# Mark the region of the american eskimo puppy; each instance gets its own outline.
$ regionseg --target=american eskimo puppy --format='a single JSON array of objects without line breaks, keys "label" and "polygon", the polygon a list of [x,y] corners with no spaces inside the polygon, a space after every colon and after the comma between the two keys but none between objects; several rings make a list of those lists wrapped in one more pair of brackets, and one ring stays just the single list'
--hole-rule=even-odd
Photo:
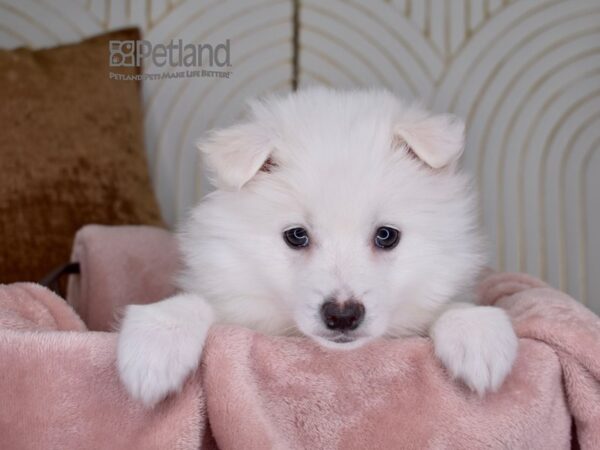
[{"label": "american eskimo puppy", "polygon": [[469,179],[459,170],[457,162],[463,149],[464,125],[449,115],[433,115],[418,107],[407,105],[387,91],[342,91],[314,88],[282,97],[270,97],[250,103],[246,121],[215,133],[199,146],[213,175],[216,190],[195,207],[178,237],[186,269],[179,280],[180,294],[155,304],[128,307],[122,323],[118,345],[118,369],[126,390],[149,406],[178,389],[198,365],[207,331],[213,322],[240,324],[261,332],[280,335],[301,333],[332,349],[354,349],[375,338],[430,335],[437,355],[450,374],[480,394],[498,388],[509,372],[517,354],[517,340],[508,316],[500,309],[455,302],[465,296],[485,262],[482,242],[476,226],[476,202]]}]

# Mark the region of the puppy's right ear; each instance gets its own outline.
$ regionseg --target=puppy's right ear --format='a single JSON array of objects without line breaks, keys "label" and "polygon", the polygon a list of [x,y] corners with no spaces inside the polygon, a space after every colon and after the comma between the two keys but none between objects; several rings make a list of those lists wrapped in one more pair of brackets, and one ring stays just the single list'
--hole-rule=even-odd
[{"label": "puppy's right ear", "polygon": [[197,146],[204,155],[204,160],[212,174],[215,186],[220,189],[231,190],[239,190],[267,163],[272,150],[267,132],[256,123],[247,122],[224,129],[211,132],[207,140],[198,142]]}]

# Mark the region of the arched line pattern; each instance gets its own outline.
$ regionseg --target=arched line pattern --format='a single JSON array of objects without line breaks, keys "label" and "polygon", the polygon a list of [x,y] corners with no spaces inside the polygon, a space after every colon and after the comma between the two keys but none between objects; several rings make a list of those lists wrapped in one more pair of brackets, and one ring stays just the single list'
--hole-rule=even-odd
[{"label": "arched line pattern", "polygon": [[[241,18],[245,15],[257,12],[257,6],[242,8],[234,14],[227,15],[224,20],[214,23],[209,27],[203,28],[202,33],[196,36],[197,42],[202,42],[217,30]],[[168,42],[181,34],[186,27],[193,25],[195,20],[208,13],[209,10],[220,5],[217,3],[212,3],[209,7],[203,8],[194,14],[186,18],[186,21],[173,31],[164,39],[163,43]],[[153,177],[157,176],[157,161],[161,160],[162,145],[157,147],[156,144],[148,143],[148,150],[150,158],[149,164]],[[156,99],[165,87],[166,80],[159,80],[158,85],[155,89],[151,91],[145,103],[145,111],[146,117],[150,117],[149,111],[153,109]],[[166,110],[166,116],[169,117],[174,107],[187,87],[191,83],[191,79],[186,79],[180,85],[171,98]],[[157,143],[161,141],[167,123],[163,121],[157,134]],[[268,3],[261,5],[265,7],[271,6],[274,3]],[[147,72],[153,69],[153,65],[144,70]]]},{"label": "arched line pattern", "polygon": [[[216,1],[200,8],[192,14],[186,16],[184,20],[173,30],[167,31],[164,37],[161,41],[162,44],[166,44],[171,40],[181,36],[181,33],[188,27],[193,25],[199,19],[207,15],[220,4]],[[145,103],[145,108],[146,112],[153,108],[156,98],[160,93],[166,83],[163,79],[153,84],[154,89],[149,90]],[[203,40],[210,35],[221,26],[223,26],[237,18],[232,16],[231,20],[220,21],[212,24],[207,28],[203,28],[202,33],[198,34],[198,39]],[[160,69],[150,64],[144,68],[145,73]],[[162,31],[158,25],[156,28],[152,29],[152,36],[156,35],[160,36]],[[250,10],[250,8],[246,8],[244,11]]]},{"label": "arched line pattern", "polygon": [[[30,25],[37,31],[46,36],[43,40],[52,44],[57,44],[61,42],[60,37],[53,32],[42,23],[28,15],[18,8],[6,3],[0,3],[0,10],[4,9],[6,11],[10,14],[17,17],[20,20]],[[24,42],[28,42],[28,45],[33,47],[35,43],[23,37]],[[20,34],[14,30],[11,31],[13,35]]]},{"label": "arched line pattern", "polygon": [[310,81],[306,82],[309,86],[311,83],[311,79],[316,81],[318,83],[327,86],[333,86],[332,82],[326,78],[319,74],[309,69],[304,69],[303,72],[304,77]]},{"label": "arched line pattern", "polygon": [[444,19],[444,38],[443,36],[445,61],[449,61],[451,58],[451,47],[450,24],[450,5],[446,4]]},{"label": "arched line pattern", "polygon": [[[521,39],[510,49],[505,49],[505,53],[497,62],[490,71],[491,75],[487,77],[469,110],[467,117],[467,123],[472,123],[476,114],[480,104],[485,96],[480,93],[486,92],[497,76],[500,68],[509,61],[513,53],[513,49],[522,47],[529,43],[542,33],[562,24],[567,20],[577,19],[583,17],[588,17],[590,13],[598,12],[598,10],[592,10],[581,13],[574,14],[567,17],[562,17],[551,22],[547,22],[539,28],[534,29]],[[486,160],[486,147],[482,146],[478,155],[477,171],[479,182],[479,187],[482,192],[484,188],[483,166]]]},{"label": "arched line pattern", "polygon": [[[281,67],[285,67],[287,76],[289,76],[289,61],[278,61],[267,66],[262,66],[244,78],[240,80],[236,86],[226,95],[221,103],[223,109],[228,105],[237,94],[240,89],[248,85],[257,78],[264,74],[265,71],[271,71]],[[180,150],[176,153],[177,159],[178,174],[182,172],[182,153],[187,147],[184,142],[184,139],[189,136],[191,126],[195,118],[195,114],[189,114],[186,118],[180,135],[179,135],[177,148]],[[179,179],[176,185],[177,189],[176,194],[176,213],[179,218],[183,209],[186,205],[182,206],[180,203],[182,196],[180,182],[186,180]],[[216,117],[212,115],[205,128],[206,131],[213,129],[218,121]],[[194,197],[197,198],[199,185],[194,180],[195,192]],[[198,100],[203,100],[208,93],[206,90],[199,96]],[[291,76],[287,79],[288,87],[291,87]],[[266,48],[269,49],[274,47],[272,45]],[[200,136],[196,136],[198,139]]]},{"label": "arched line pattern", "polygon": [[[69,7],[59,10],[57,3],[53,2],[52,6],[55,11],[55,17],[60,18],[68,23],[69,28],[73,30],[79,30],[79,35],[77,35],[75,39],[80,39],[84,37],[92,35],[108,30],[110,26],[108,22],[102,22],[95,16],[91,10],[84,8],[86,6],[71,2],[67,0],[62,0],[69,2]],[[44,2],[45,7],[50,7],[48,0]],[[68,41],[73,40],[70,37]],[[61,27],[61,33],[63,30]]]},{"label": "arched line pattern", "polygon": [[[269,92],[280,92],[291,88],[291,78],[287,78],[269,87]],[[202,178],[198,176],[194,180],[194,202],[198,202],[206,193],[202,187],[200,182]],[[236,117],[236,121],[240,121],[243,117],[243,110],[241,110]]]},{"label": "arched line pattern", "polygon": [[[288,89],[291,89],[290,62],[288,59],[283,60],[279,59],[269,64],[258,67],[253,72],[247,71],[244,72],[245,77],[241,79],[237,85],[225,96],[221,102],[222,109],[226,111],[229,106],[241,104],[248,97],[247,93],[242,95],[240,92],[242,89],[251,92],[253,96],[265,91],[273,91],[277,87],[284,86]],[[215,128],[218,123],[226,123],[223,120],[213,116],[206,122],[206,126],[201,127],[204,130],[209,130]],[[266,86],[259,86],[264,82],[262,78],[266,72],[275,74],[273,82]],[[195,135],[191,138],[188,124],[188,128],[183,130],[183,134],[188,138],[187,142],[194,142],[199,136]],[[197,199],[200,193],[198,184],[194,183],[195,187],[194,198]],[[190,124],[195,122],[197,112],[194,112]]]},{"label": "arched line pattern", "polygon": [[[336,78],[338,86],[344,78],[348,78],[354,86],[358,86],[361,84],[359,79],[347,68],[343,67],[343,61],[339,62],[334,58],[317,48],[307,44],[302,45],[302,52],[305,59],[314,56],[318,58],[321,64],[325,64],[334,69],[335,69],[339,76]],[[332,81],[327,79],[322,75],[318,75],[316,79],[329,86],[333,86]],[[307,69],[302,69],[303,74],[307,74]],[[317,72],[312,72],[314,76]]]},{"label": "arched line pattern", "polygon": [[[11,28],[8,28],[7,26],[0,22],[0,31],[1,31],[10,36],[17,42],[18,42],[17,46],[22,46],[31,47],[34,45],[28,38],[16,31]],[[1,4],[0,7],[1,10]]]},{"label": "arched line pattern", "polygon": [[[166,120],[161,120],[161,124],[156,141],[158,146],[155,156],[154,168],[165,166],[160,162],[162,157],[162,150],[166,148],[166,137],[164,132],[169,125],[169,118],[173,116],[173,111],[180,101],[190,83],[190,79],[185,79],[180,85],[172,97],[167,107]],[[264,32],[265,26],[277,26],[284,22],[280,20],[275,20],[255,25],[255,28],[240,31],[238,34],[231,37],[232,45],[255,32],[259,29]],[[237,19],[244,19],[244,14],[237,13],[233,17],[229,14],[225,20],[215,24],[209,29],[204,29],[200,37],[196,36],[192,37],[194,41],[205,38],[213,31],[225,27],[225,25],[233,23]],[[199,186],[195,179],[197,175],[191,180],[185,180],[182,178],[178,178],[174,186],[176,191],[175,199],[175,209],[177,216],[182,209],[181,205],[181,201],[184,197],[181,192],[181,183],[190,183],[194,186]],[[240,58],[236,58],[236,67],[235,71],[239,72],[245,60],[262,52],[267,55],[273,47],[273,44],[267,44],[259,48],[252,49],[252,53],[247,53]],[[176,172],[180,174],[183,167],[188,168],[182,162],[182,152],[187,151],[188,147],[182,144],[182,133],[177,137],[179,145],[175,145],[175,166],[180,171]],[[245,8],[243,13],[257,15],[256,8]],[[186,118],[186,127],[189,127],[194,119],[191,113]],[[287,68],[287,76],[291,77],[291,68]],[[289,40],[285,40],[283,45],[290,46]],[[197,191],[197,188],[193,188],[191,192]],[[268,3],[263,6],[269,6],[272,4]],[[155,177],[159,177],[158,173],[155,173]],[[214,86],[214,81],[209,85]],[[228,83],[233,80],[229,79]],[[190,155],[186,153],[186,157]]]},{"label": "arched line pattern", "polygon": [[[308,32],[313,33],[329,41],[339,47],[342,48],[362,63],[375,75],[379,83],[385,86],[390,86],[389,82],[383,74],[369,63],[365,56],[350,46],[346,46],[344,42],[340,39],[326,31],[307,25],[303,27],[304,32]],[[342,71],[342,62],[335,62],[334,58],[323,55],[323,52],[312,48],[313,54],[318,55],[333,66]],[[352,75],[346,74],[354,80],[358,79]],[[351,73],[351,69],[344,69]]]},{"label": "arched line pattern", "polygon": [[[482,26],[478,32],[482,32],[491,25],[497,23],[500,29],[481,46],[477,40],[476,34],[461,47],[448,70],[443,75],[439,84],[441,88],[440,92],[452,92],[451,100],[448,102],[447,109],[451,111],[456,111],[458,101],[462,97],[465,84],[470,85],[469,83],[465,83],[467,77],[461,77],[457,82],[462,84],[459,86],[442,86],[448,80],[448,76],[452,70],[461,69],[468,76],[474,72],[476,67],[480,66],[484,58],[491,54],[493,47],[503,45],[499,37],[508,35],[525,22],[532,17],[548,9],[561,4],[561,0],[555,0],[542,3],[528,9],[521,13],[516,20],[511,20],[504,25],[503,20],[507,16],[517,7],[522,8],[521,4],[512,4],[504,9],[492,19],[488,20],[485,27]],[[473,47],[477,47],[477,53],[473,60],[464,67],[461,63],[461,55],[467,55]]]},{"label": "arched line pattern", "polygon": [[[286,58],[282,60],[278,60],[266,66],[262,66],[250,71],[246,72],[246,77],[241,80],[234,87],[228,91],[221,104],[223,110],[226,110],[228,105],[232,103],[237,94],[244,88],[251,84],[255,80],[265,73],[269,73],[279,68],[289,69],[290,64],[290,60]],[[219,121],[217,116],[212,116],[208,122],[208,129],[214,129],[216,125]],[[275,44],[268,47],[270,49],[275,47]]]},{"label": "arched line pattern", "polygon": [[588,288],[587,265],[587,240],[588,232],[586,211],[588,203],[587,186],[588,175],[591,158],[600,150],[600,137],[592,143],[581,162],[580,171],[582,175],[579,179],[579,191],[581,195],[579,203],[580,215],[580,237],[581,235],[579,254],[580,254],[579,267],[579,273],[581,289],[581,294],[584,304],[588,304]]},{"label": "arched line pattern", "polygon": [[[527,91],[526,95],[521,97],[516,106],[511,108],[513,112],[502,138],[500,149],[500,154],[498,168],[498,180],[504,179],[504,172],[509,144],[508,142],[518,121],[521,116],[525,106],[529,101],[533,97],[539,92],[551,76],[553,76],[561,67],[574,65],[580,61],[595,56],[600,56],[600,48],[588,50],[581,53],[576,53],[564,60],[559,61],[552,67],[535,80],[532,85]],[[517,209],[519,231],[516,235],[517,239],[518,265],[518,269],[522,271],[526,270],[526,253],[523,249],[525,232],[523,223],[524,219],[521,214],[520,209]],[[498,205],[499,203],[499,220],[504,220],[504,192],[499,192]],[[505,233],[499,240],[498,247],[502,247],[505,239]],[[490,120],[487,124],[491,124],[494,120]],[[504,103],[505,96],[500,100]],[[518,73],[519,77],[524,74]],[[551,50],[555,50],[554,46]]]},{"label": "arched line pattern", "polygon": [[[600,73],[600,69],[595,67],[590,70],[584,71],[568,79],[560,79],[560,85],[556,86],[554,91],[532,114],[533,119],[525,137],[523,141],[522,152],[519,151],[517,168],[518,172],[517,181],[517,188],[520,193],[524,193],[525,173],[525,163],[530,151],[532,145],[532,141],[535,131],[538,129],[544,115],[569,86],[575,85],[590,77]],[[519,230],[518,234],[525,236],[525,196],[520,194],[517,200],[517,206],[518,214],[521,219],[519,222]],[[523,256],[523,267],[527,267],[527,261],[524,253]],[[541,241],[540,248],[545,244]],[[540,84],[541,90],[544,84]],[[540,249],[538,253],[543,252]],[[551,78],[547,77],[548,81]]]},{"label": "arched line pattern", "polygon": [[110,1],[112,0],[104,0],[103,4],[102,13],[104,15],[98,16],[92,4],[92,0],[84,2],[86,3],[83,6],[88,13],[93,19],[103,30],[107,30],[110,25],[110,12],[111,8]]},{"label": "arched line pattern", "polygon": [[512,3],[512,0],[507,1],[503,0],[503,8],[498,9],[491,13],[486,14],[484,13],[482,19],[473,27],[470,26],[473,2],[470,0],[465,0],[464,20],[465,26],[465,39],[463,42],[455,52],[455,54],[460,52],[467,45],[469,40],[472,36],[476,34],[486,25],[488,21],[494,18],[494,16],[501,12],[501,11]]},{"label": "arched line pattern", "polygon": [[[280,81],[279,84],[287,84],[287,88],[291,88],[291,75],[290,70],[291,61],[287,59],[283,60],[278,60],[271,64],[264,66],[257,67],[253,72],[244,72],[245,77],[238,80],[237,84],[231,89],[227,90],[227,95],[223,98],[220,105],[223,110],[226,110],[227,106],[232,102],[242,88],[247,89],[254,81],[265,73],[273,71],[278,68],[285,68],[285,79]],[[190,117],[183,126],[178,148],[185,148],[182,137],[189,136],[189,129],[196,114],[188,116]],[[214,128],[219,119],[215,116],[212,116],[207,123],[205,130],[210,130]],[[268,51],[281,44],[274,43],[267,46],[260,50]],[[195,197],[197,198],[198,192],[198,183],[193,183],[196,187]],[[178,166],[181,166],[181,157],[178,157]],[[181,212],[182,207],[178,204],[178,213]],[[239,67],[245,62],[240,60]],[[194,139],[196,139],[200,136],[195,136]],[[178,194],[177,198],[182,197]],[[241,100],[237,103],[243,103]]]},{"label": "arched line pattern", "polygon": [[[600,110],[595,114],[593,114],[585,120],[571,133],[571,137],[562,153],[559,168],[559,233],[560,238],[559,247],[560,281],[559,287],[563,290],[567,290],[567,285],[569,265],[565,264],[567,252],[566,239],[566,218],[567,214],[566,207],[566,191],[567,169],[568,162],[572,155],[575,149],[583,148],[577,144],[585,131],[590,130],[597,133],[600,132]],[[578,268],[580,279],[579,285],[580,289],[580,300],[585,304],[587,301],[586,287],[587,281],[586,266],[581,262],[585,260],[585,253],[579,253],[579,262]],[[581,203],[584,196],[580,186],[579,185],[578,196],[579,222],[585,222],[586,218],[583,212],[586,205]],[[586,235],[580,235],[578,241],[578,246],[579,252],[584,248],[587,239]],[[578,173],[578,179],[584,178],[585,173],[585,168],[580,166]],[[598,142],[599,136],[592,142]]]},{"label": "arched line pattern", "polygon": [[[303,28],[304,32],[308,32],[313,33],[329,41],[342,48],[353,56],[370,69],[377,78],[378,82],[385,86],[389,86],[389,84],[381,72],[371,66],[365,56],[360,53],[353,48],[345,45],[343,41],[335,36],[326,31],[320,30],[319,28],[315,28],[309,25],[305,25]],[[325,60],[333,65],[334,58],[330,57]],[[341,64],[336,62],[335,67],[337,68],[341,68]],[[313,53],[317,54],[318,53],[313,50]]]},{"label": "arched line pattern", "polygon": [[[494,52],[506,55],[502,37],[506,35],[513,35],[518,26],[525,29],[527,19],[534,17],[538,14],[545,13],[550,8],[559,4],[557,2],[547,3],[543,5],[521,2],[505,8],[493,20],[487,21],[487,26],[481,29],[481,36],[474,35],[460,50],[443,75],[437,89],[434,104],[437,110],[453,111],[467,117],[469,128],[468,142],[472,142],[479,132],[480,127],[473,123],[475,117],[479,122],[486,116],[477,110],[484,91],[481,87],[481,82],[486,82],[490,76],[495,77],[499,67],[495,67],[491,74],[490,68],[497,59]],[[488,160],[477,152],[474,156],[480,191],[485,192],[481,189],[483,181],[482,170],[483,161]],[[486,210],[482,209],[482,218],[492,216],[491,205]],[[466,114],[458,105],[459,97],[467,109]],[[495,221],[491,225],[497,228],[504,225]],[[482,153],[487,150],[483,146]],[[490,60],[492,53],[495,57]]]},{"label": "arched line pattern", "polygon": [[[407,0],[402,2],[385,2],[386,5],[390,5],[393,10],[397,11],[417,27],[419,33],[426,37],[434,45],[440,57],[449,57],[467,40],[503,9],[511,3],[510,1],[495,2],[493,7],[485,0],[476,1],[464,0],[457,0],[453,2],[442,2],[431,0]],[[455,42],[448,38],[450,30],[449,25],[460,26],[461,37],[459,41]]]},{"label": "arched line pattern", "polygon": [[[241,65],[247,60],[262,52],[267,52],[276,45],[280,45],[280,42],[275,43],[269,42],[254,49],[253,53],[247,53],[236,59],[236,65]],[[267,29],[287,24],[288,20],[277,19],[275,20],[268,21],[262,24],[260,28],[263,31]],[[258,30],[254,28],[252,29],[246,30],[232,37],[231,41],[238,42],[247,37],[249,37]],[[187,87],[190,82],[187,82],[179,89],[182,90]],[[191,120],[187,119],[185,123],[189,124]]]},{"label": "arched line pattern", "polygon": [[[570,18],[564,17],[559,20],[555,20],[551,22],[546,22],[543,26],[536,28],[518,41],[513,47],[503,49],[504,53],[503,57],[498,61],[484,82],[482,87],[477,90],[478,94],[474,96],[474,102],[469,109],[467,123],[473,124],[476,115],[488,118],[487,114],[482,115],[478,107],[485,97],[482,93],[486,92],[499,75],[501,69],[503,65],[507,65],[513,55],[512,48],[520,48],[540,36],[541,33],[551,30],[554,25],[558,26],[564,24],[565,19],[574,20],[581,18],[589,18],[590,12],[598,12],[598,8],[592,11],[581,12],[574,14]],[[476,146],[480,151],[477,156],[477,169],[479,188],[482,193],[485,192],[485,186],[486,178],[483,173],[484,164],[487,162],[486,154],[488,149],[486,144],[491,125],[493,121],[489,120],[486,125],[484,134],[485,136],[481,141],[484,145],[479,145],[480,140]],[[496,221],[497,248],[498,250],[499,267],[504,269],[504,253],[505,251],[504,240],[505,231],[504,226],[504,206],[502,201],[498,206],[502,220]],[[495,104],[495,114],[502,102],[507,97],[505,95],[500,97],[499,103]],[[497,164],[497,171],[503,171],[505,166],[502,164]],[[498,192],[499,196],[504,196],[504,192],[501,188]],[[533,58],[537,61],[541,57],[537,55]],[[505,152],[506,148],[500,148],[501,152]],[[528,25],[524,22],[523,27]],[[532,65],[529,61],[527,65]]]},{"label": "arched line pattern", "polygon": [[[256,48],[252,51],[244,54],[235,61],[237,69],[243,68],[245,62],[264,52],[266,54],[276,46],[281,45],[281,42],[273,42],[271,41]],[[192,122],[194,114],[187,114],[183,122],[182,133],[179,133],[175,147],[178,150],[176,154],[176,166],[181,168],[181,154],[185,146],[183,141]],[[232,42],[239,42],[243,39],[252,35],[256,31],[256,27],[248,30],[244,30],[240,33],[231,37]],[[281,19],[267,21],[259,27],[262,31],[285,24]],[[221,108],[226,104],[227,99],[235,95],[239,89],[239,82],[234,89],[229,89],[225,101],[221,103]],[[177,91],[181,93],[178,98],[186,92],[191,82],[190,80],[185,80]],[[181,211],[181,207],[179,203],[182,195],[176,194],[176,200],[177,204],[176,211]],[[213,128],[213,124],[209,122],[207,129]],[[198,100],[203,101],[205,97],[204,93]],[[179,183],[177,183],[177,192],[180,193]],[[265,70],[261,66],[259,70]],[[288,41],[283,44],[289,45]],[[194,182],[195,187],[199,185]],[[228,79],[228,84],[232,81]],[[214,81],[211,86],[215,85]],[[237,81],[237,78],[232,79]],[[202,104],[201,102],[196,104]]]},{"label": "arched line pattern", "polygon": [[[519,154],[519,163],[517,166],[519,173],[517,178],[518,192],[524,192],[525,170],[525,162],[532,144],[535,131],[539,129],[539,126],[546,112],[550,110],[551,106],[564,94],[565,89],[559,89],[550,96],[537,111],[532,121],[524,141],[523,149]],[[540,243],[538,255],[538,261],[540,269],[540,276],[547,279],[547,269],[546,256],[547,252],[545,246],[546,239],[545,224],[545,214],[544,199],[542,195],[542,191],[538,191],[538,204],[540,208],[540,234],[538,238]],[[574,79],[568,81],[568,85],[571,86],[600,73],[600,69],[594,69],[583,73]],[[561,123],[555,119],[553,130],[542,147],[542,154],[540,158],[540,168],[544,167],[545,150],[548,143],[548,139],[553,140],[553,136],[557,131],[556,123]],[[517,198],[519,215],[524,218],[526,214],[524,195]],[[564,112],[563,116],[569,116],[581,101],[585,101],[585,97],[583,100],[576,100],[575,105],[570,107]],[[524,220],[519,223],[523,228],[518,232],[524,234]],[[539,178],[540,183],[544,181],[540,172]]]},{"label": "arched line pattern", "polygon": [[46,35],[46,36],[50,38],[52,43],[57,43],[61,42],[60,37],[51,30],[44,24],[21,9],[7,3],[0,4],[0,8],[4,9],[8,11],[12,14],[28,22],[39,31]]},{"label": "arched line pattern", "polygon": [[131,0],[125,0],[125,20],[127,23],[131,22],[132,16],[132,7]]},{"label": "arched line pattern", "polygon": [[[518,42],[514,48],[519,48],[527,44],[541,34],[557,26],[563,25],[565,21],[585,17],[589,17],[590,14],[599,13],[600,11],[596,10],[597,11],[592,10],[584,13],[576,14],[567,17],[563,17],[547,23],[543,26],[537,29],[532,30],[529,34]],[[489,86],[495,79],[498,73],[498,69],[509,62],[511,54],[507,52],[495,65],[491,71],[491,75],[487,77],[479,93],[478,98],[480,98],[481,93],[486,91]],[[485,159],[486,150],[484,146],[481,150],[480,157],[478,161],[477,170],[480,182],[480,188],[484,188],[482,184],[483,180],[481,176],[483,171],[483,163]],[[476,101],[469,111],[467,122],[471,123],[476,112],[479,107],[479,101]]]},{"label": "arched line pattern", "polygon": [[[478,161],[479,185],[482,192],[484,188],[483,164],[485,163],[485,156],[492,127],[496,125],[496,117],[509,98],[509,94],[514,86],[526,72],[535,69],[537,63],[543,60],[552,53],[560,56],[558,48],[562,45],[580,37],[600,31],[600,27],[595,27],[591,30],[578,31],[558,41],[547,43],[545,48],[536,52],[534,57],[526,62],[508,81],[502,93],[494,104],[492,111],[487,120],[482,135],[480,148],[481,156]],[[506,159],[508,148],[507,141],[518,114],[513,114],[510,125],[502,138],[502,145],[498,148],[499,154],[497,169],[497,178],[498,182],[505,179]],[[497,248],[498,264],[500,268],[505,268],[506,236],[506,229],[502,226],[497,227]],[[505,218],[505,189],[497,189],[497,224],[504,224]],[[528,90],[526,96],[522,98],[515,112],[519,112],[525,101],[537,91],[538,86]],[[485,92],[499,74],[495,71],[493,76],[487,79],[482,91]],[[521,245],[517,245],[518,259],[520,260],[523,254]],[[543,32],[552,32],[552,27],[538,32],[532,38],[539,36]],[[542,79],[553,73],[552,69],[541,75]],[[554,69],[560,68],[564,61],[558,61]],[[517,237],[519,243],[522,244],[523,236],[519,233]],[[570,57],[569,62],[575,62],[580,58]],[[510,60],[507,56],[506,64]]]},{"label": "arched line pattern", "polygon": [[[600,88],[592,91],[580,99],[577,99],[560,117],[549,135],[548,135],[542,148],[542,154],[539,162],[540,170],[540,175],[538,179],[538,190],[540,210],[540,216],[544,219],[546,218],[546,203],[543,195],[544,187],[544,183],[547,179],[548,165],[548,155],[558,134],[562,129],[568,117],[576,113],[578,109],[591,102],[599,102],[600,98]],[[547,278],[547,252],[545,244],[541,249],[540,259],[542,263],[542,275]],[[547,242],[547,224],[545,220],[541,220],[540,235],[541,242]],[[562,283],[559,287],[564,288],[562,273],[564,270],[564,262],[559,258],[558,263],[562,270],[560,270],[561,276],[558,280]],[[559,235],[559,249],[564,246],[564,235]],[[563,190],[564,185],[559,185],[559,190]],[[559,228],[560,226],[560,217],[559,219]]]},{"label": "arched line pattern", "polygon": [[[413,96],[419,96],[420,91],[415,81],[399,63],[396,57],[390,54],[389,50],[380,44],[378,41],[368,34],[367,28],[361,29],[340,15],[333,13],[329,10],[311,3],[307,3],[303,8],[304,11],[308,11],[338,23],[356,35],[360,36],[361,40],[378,51],[397,72]],[[367,57],[345,42],[337,36],[314,25],[309,25],[305,23],[302,26],[302,34],[306,31],[311,31],[323,37],[349,52],[369,68],[385,86],[394,86],[393,80],[388,80],[386,76],[377,68],[372,64]],[[419,59],[415,59],[416,64],[421,64]]]},{"label": "arched line pattern", "polygon": [[[160,12],[160,14],[156,17],[152,17],[151,9],[151,0],[148,0],[147,3],[148,7],[147,12],[147,19],[148,27],[151,28],[163,21],[165,18],[169,16],[178,5],[178,3],[174,3],[167,0],[164,10]],[[131,0],[127,0],[128,2]]]},{"label": "arched line pattern", "polygon": [[[267,10],[272,7],[286,5],[285,0],[263,0],[251,5],[251,2],[245,3],[240,3],[224,2],[216,0],[209,4],[204,0],[202,7],[198,5],[193,5],[194,9],[192,13],[187,14],[183,20],[173,23],[175,14],[168,16],[169,20],[163,20],[152,29],[153,36],[159,37],[163,34],[162,42],[166,43],[171,40],[181,36],[182,32],[192,26],[196,26],[203,21],[208,21],[210,26],[203,29],[202,36],[210,35],[225,25],[232,23],[241,18],[258,12]],[[216,21],[214,17],[210,17],[210,14],[222,14],[226,12],[225,16]],[[226,8],[230,8],[233,4],[236,10],[228,12]],[[152,64],[147,69],[156,69]],[[184,6],[189,5],[186,2]]]},{"label": "arched line pattern", "polygon": [[[396,24],[396,28],[389,24],[385,17],[374,14],[376,10],[370,9],[365,6],[364,2],[349,0],[348,4],[360,11],[360,13],[370,18],[384,29],[400,43],[417,63],[420,68],[426,75],[428,80],[432,82],[437,78],[439,70],[435,70],[435,65],[430,63],[437,59],[441,65],[442,56],[433,45],[429,45],[431,53],[429,64],[425,62],[421,55],[416,51],[413,45],[402,34],[397,31],[398,27],[407,27],[412,24],[407,20],[404,24],[405,19],[401,16],[395,17],[401,22]],[[411,36],[414,39],[419,39],[419,34]],[[413,29],[414,33],[418,33],[418,29]],[[426,42],[421,46],[425,47]],[[434,56],[438,57],[434,59]]]},{"label": "arched line pattern", "polygon": [[80,28],[78,24],[70,20],[68,16],[61,11],[55,6],[50,2],[35,2],[41,7],[50,12],[53,16],[57,18],[62,22],[63,22],[75,33],[78,38],[81,38],[87,34]]}]

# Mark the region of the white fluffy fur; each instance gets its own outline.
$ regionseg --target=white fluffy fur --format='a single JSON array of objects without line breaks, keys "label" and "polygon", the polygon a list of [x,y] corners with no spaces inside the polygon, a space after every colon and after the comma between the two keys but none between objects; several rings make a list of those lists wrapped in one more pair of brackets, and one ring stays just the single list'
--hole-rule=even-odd
[{"label": "white fluffy fur", "polygon": [[153,304],[129,306],[121,326],[121,330],[117,348],[117,364],[121,378],[129,392],[150,407],[163,398],[167,393],[177,391],[183,384],[188,375],[196,369],[208,330],[214,319],[211,307],[200,297],[193,294],[182,294]]},{"label": "white fluffy fur", "polygon": [[482,395],[489,390],[494,391],[498,389],[510,371],[516,357],[518,342],[510,320],[506,313],[501,309],[487,306],[475,307],[470,304],[454,303],[435,321],[430,331],[430,335],[434,342],[435,352],[438,357],[453,376],[462,380],[473,390]]},{"label": "white fluffy fur", "polygon": [[[214,133],[200,147],[212,172],[217,189],[196,206],[179,236],[186,267],[179,283],[184,294],[154,305],[130,307],[124,319],[118,349],[119,374],[131,394],[151,405],[178,388],[198,364],[206,331],[214,320],[234,323],[272,334],[302,333],[331,348],[353,348],[379,336],[397,337],[432,332],[436,353],[452,374],[480,393],[498,388],[509,371],[516,356],[517,341],[508,317],[499,309],[468,306],[448,307],[449,302],[468,291],[485,260],[475,218],[475,202],[469,180],[456,168],[463,146],[463,123],[450,116],[434,116],[417,107],[406,105],[387,91],[344,92],[315,88],[284,97],[273,97],[251,103],[247,122]],[[352,297],[361,301],[367,310],[364,322],[352,335],[353,343],[336,344],[318,314],[323,300],[332,294],[342,300]],[[377,226],[392,225],[403,232],[399,246],[389,252],[374,248],[372,241]],[[311,247],[300,251],[287,248],[281,232],[291,226],[303,226],[310,232]],[[268,172],[259,170],[268,157],[277,165]]]}]

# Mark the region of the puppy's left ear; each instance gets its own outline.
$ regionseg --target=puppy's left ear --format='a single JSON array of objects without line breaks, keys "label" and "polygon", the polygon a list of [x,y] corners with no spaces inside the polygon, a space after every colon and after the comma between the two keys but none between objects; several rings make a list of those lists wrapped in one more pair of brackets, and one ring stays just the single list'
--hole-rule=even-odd
[{"label": "puppy's left ear", "polygon": [[197,146],[204,155],[204,160],[213,176],[213,182],[217,188],[228,190],[237,190],[241,188],[258,173],[268,160],[271,151],[270,140],[267,133],[259,124],[247,122],[224,129],[211,132],[207,140],[198,142]]},{"label": "puppy's left ear", "polygon": [[416,116],[406,118],[394,127],[395,138],[406,144],[417,157],[433,169],[440,169],[454,164],[461,156],[464,146],[464,124],[459,118],[449,115],[429,115],[423,113]]}]

